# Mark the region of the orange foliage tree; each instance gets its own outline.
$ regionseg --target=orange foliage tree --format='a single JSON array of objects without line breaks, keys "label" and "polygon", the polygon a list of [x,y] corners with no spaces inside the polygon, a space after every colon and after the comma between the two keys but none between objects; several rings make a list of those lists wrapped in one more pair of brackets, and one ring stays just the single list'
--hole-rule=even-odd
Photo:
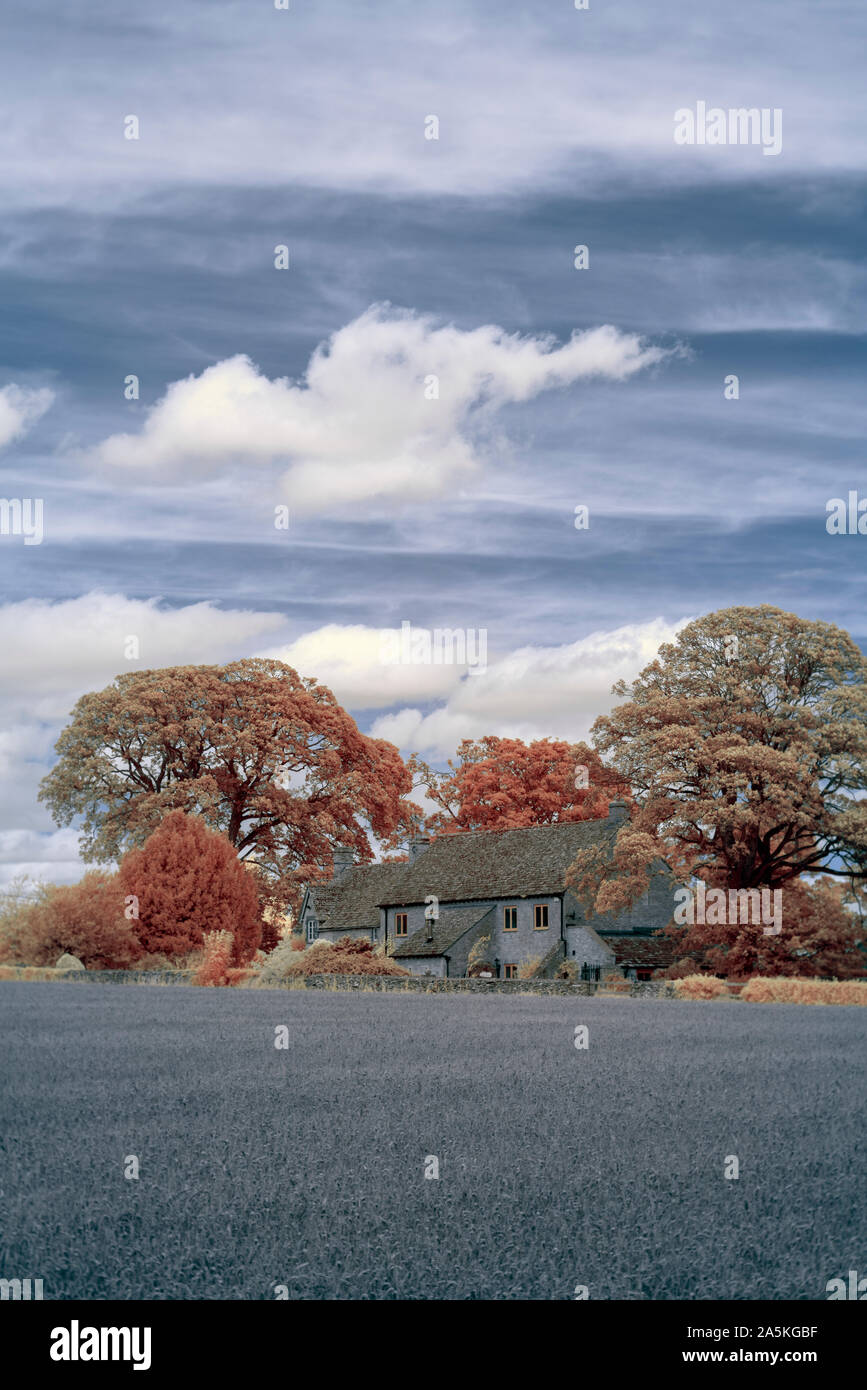
[{"label": "orange foliage tree", "polygon": [[127,848],[140,845],[171,810],[195,811],[211,828],[224,832],[241,859],[251,859],[271,886],[274,908],[297,904],[300,881],[329,873],[335,845],[353,846],[360,860],[372,858],[367,831],[385,841],[413,811],[403,798],[411,788],[411,775],[393,744],[364,736],[330,691],[276,659],[248,659],[222,666],[190,666],[121,674],[107,689],[81,697],[55,748],[60,758],[39,791],[60,825],[80,817],[83,857],[103,863],[118,859]]},{"label": "orange foliage tree", "polygon": [[261,932],[260,898],[254,877],[245,869],[226,836],[209,828],[201,817],[178,810],[168,814],[142,847],[128,851],[120,866],[119,878],[124,894],[137,900],[131,909],[139,913],[135,925],[144,952],[169,955],[184,954],[202,946],[205,932],[231,932],[234,937],[234,962],[239,965],[252,957],[260,944]]},{"label": "orange foliage tree", "polygon": [[780,934],[766,933],[763,924],[730,920],[723,924],[697,923],[668,929],[667,935],[673,939],[678,964],[664,974],[677,978],[699,969],[732,978],[788,976],[848,979],[864,975],[867,960],[865,936],[858,918],[844,907],[842,884],[823,882],[809,884],[802,880],[792,880],[781,891],[781,912]]},{"label": "orange foliage tree", "polygon": [[613,692],[626,700],[594,724],[593,737],[597,749],[632,788],[637,806],[610,846],[582,850],[568,875],[572,887],[598,912],[616,912],[632,904],[647,887],[653,865],[664,858],[684,885],[697,878],[719,888],[779,888],[809,873],[862,881],[867,873],[867,802],[859,797],[867,782],[867,661],[849,635],[832,625],[804,620],[771,606],[723,609],[688,624],[630,686],[620,681]]},{"label": "orange foliage tree", "polygon": [[438,775],[415,759],[413,766],[430,797],[442,809],[428,820],[427,828],[437,834],[468,830],[496,830],[606,817],[610,798],[629,795],[629,787],[618,774],[603,765],[597,753],[585,744],[546,739],[525,743],[518,739],[489,736],[477,740],[465,739],[458,745],[458,763],[449,761],[449,774]]},{"label": "orange foliage tree", "polygon": [[42,885],[35,902],[20,906],[6,926],[0,948],[4,959],[14,963],[53,966],[62,954],[68,953],[76,957],[90,970],[121,969],[130,966],[142,952],[132,922],[125,919],[123,891],[117,875],[94,870],[89,872],[75,885]]}]

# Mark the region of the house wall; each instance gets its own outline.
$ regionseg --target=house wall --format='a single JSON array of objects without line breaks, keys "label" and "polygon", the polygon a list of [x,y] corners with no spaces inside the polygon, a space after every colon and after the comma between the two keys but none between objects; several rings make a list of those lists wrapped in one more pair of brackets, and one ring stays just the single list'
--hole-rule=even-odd
[{"label": "house wall", "polygon": [[[485,949],[484,957],[492,962],[498,957],[502,967],[507,963],[521,964],[530,957],[547,955],[560,936],[560,900],[555,896],[541,896],[528,899],[490,899],[486,902],[457,901],[441,902],[440,907],[475,907],[481,913],[489,909],[484,921],[477,928],[467,932],[448,952],[450,979],[465,974],[470,950],[478,937],[491,934],[490,946]],[[396,912],[406,911],[408,919],[407,937],[424,927],[424,904],[386,909],[389,942],[395,941],[399,944],[404,938],[394,938]],[[535,903],[548,903],[548,929],[534,929],[534,907]],[[517,931],[503,930],[503,909],[507,906],[517,907]]]},{"label": "house wall", "polygon": [[[502,979],[506,963],[522,964],[530,958],[547,956],[560,937],[560,898],[548,896],[523,899],[500,899],[496,901],[492,919],[491,946],[486,954],[492,962],[496,956],[501,962],[500,974]],[[538,903],[548,903],[548,929],[534,929],[534,906]],[[517,907],[517,931],[504,930],[504,908],[508,906]]]},{"label": "house wall", "polygon": [[606,969],[612,968],[616,959],[612,950],[583,927],[565,926],[566,951],[565,958],[573,962],[580,968],[583,964],[598,965]]}]

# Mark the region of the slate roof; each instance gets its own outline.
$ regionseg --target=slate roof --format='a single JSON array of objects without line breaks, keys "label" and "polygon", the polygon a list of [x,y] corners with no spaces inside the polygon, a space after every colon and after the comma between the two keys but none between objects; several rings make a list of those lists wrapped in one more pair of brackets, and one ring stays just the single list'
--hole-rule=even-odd
[{"label": "slate roof", "polygon": [[359,865],[350,868],[338,879],[309,885],[315,906],[320,931],[329,931],[360,927],[378,927],[380,921],[378,904],[409,866],[406,862]]},{"label": "slate roof", "polygon": [[568,822],[503,831],[476,831],[438,836],[414,862],[403,866],[403,872],[387,882],[379,901],[384,907],[422,904],[429,893],[436,893],[441,902],[530,897],[564,892],[565,874],[579,850],[612,837],[617,828],[607,819]]},{"label": "slate roof", "polygon": [[674,947],[671,940],[661,936],[605,935],[601,933],[601,939],[614,954],[616,964],[647,968],[665,968],[674,962]]},{"label": "slate roof", "polygon": [[456,908],[440,907],[438,920],[433,922],[432,940],[427,940],[428,924],[414,933],[393,952],[393,958],[409,958],[440,956],[445,953],[471,928],[479,923],[493,908],[473,906]]}]

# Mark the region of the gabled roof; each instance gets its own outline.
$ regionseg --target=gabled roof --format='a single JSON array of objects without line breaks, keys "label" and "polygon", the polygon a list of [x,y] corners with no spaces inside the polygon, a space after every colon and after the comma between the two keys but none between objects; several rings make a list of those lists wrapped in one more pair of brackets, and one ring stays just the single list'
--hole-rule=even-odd
[{"label": "gabled roof", "polygon": [[378,904],[384,894],[389,893],[392,884],[408,869],[407,862],[358,865],[346,870],[340,878],[308,885],[308,891],[314,902],[320,930],[330,931],[359,927],[378,927],[380,918]]},{"label": "gabled roof", "polygon": [[616,964],[648,968],[665,968],[674,962],[674,945],[670,938],[655,936],[606,935],[602,933],[601,938],[614,954]]},{"label": "gabled roof", "polygon": [[504,831],[474,831],[438,836],[414,862],[403,866],[403,872],[389,881],[379,901],[385,906],[422,904],[429,894],[436,894],[440,901],[470,901],[562,893],[565,888],[565,874],[580,850],[612,837],[617,828],[610,820],[602,819],[521,828]]},{"label": "gabled roof", "polygon": [[414,933],[393,952],[393,958],[440,956],[446,952],[469,930],[481,922],[494,909],[474,907],[440,908],[438,920],[432,921],[432,939],[428,940],[428,924]]}]

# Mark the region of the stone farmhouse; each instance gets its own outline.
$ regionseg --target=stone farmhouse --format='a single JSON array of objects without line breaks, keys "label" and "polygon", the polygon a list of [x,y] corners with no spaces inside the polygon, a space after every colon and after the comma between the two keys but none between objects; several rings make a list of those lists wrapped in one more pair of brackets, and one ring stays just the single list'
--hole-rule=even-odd
[{"label": "stone farmhouse", "polygon": [[299,919],[308,943],[320,938],[334,942],[342,936],[367,937],[376,945],[385,944],[395,959],[413,974],[455,978],[482,967],[498,978],[517,978],[521,968],[543,978],[554,976],[568,959],[585,980],[615,970],[640,981],[672,960],[668,942],[654,934],[672,919],[675,883],[662,861],[643,898],[623,915],[588,918],[580,902],[566,886],[565,877],[580,848],[611,841],[629,812],[625,802],[614,800],[606,820],[568,822],[503,831],[467,832],[413,840],[409,862],[354,865],[352,850],[336,851],[334,879],[306,886]]}]

